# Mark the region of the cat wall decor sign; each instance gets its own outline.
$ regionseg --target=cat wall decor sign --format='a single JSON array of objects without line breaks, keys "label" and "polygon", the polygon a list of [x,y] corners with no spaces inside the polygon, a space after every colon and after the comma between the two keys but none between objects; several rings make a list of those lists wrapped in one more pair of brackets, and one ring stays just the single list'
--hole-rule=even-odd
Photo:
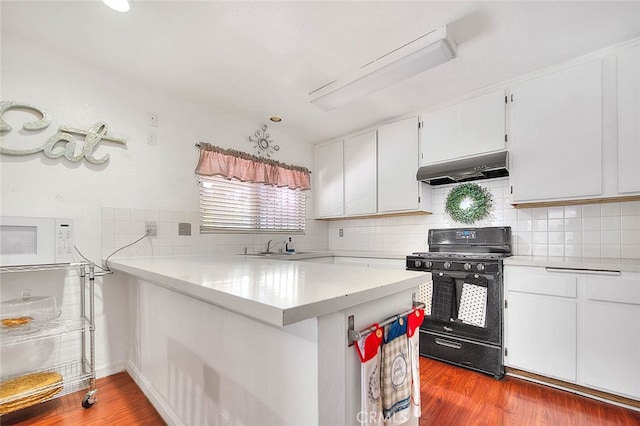
[{"label": "cat wall decor sign", "polygon": [[[23,149],[11,149],[0,145],[0,154],[16,156],[32,155],[41,152],[48,158],[55,159],[63,157],[69,161],[76,162],[86,159],[90,163],[98,165],[106,163],[109,159],[109,153],[99,158],[95,158],[93,154],[98,144],[103,141],[126,145],[126,140],[107,135],[107,124],[101,120],[86,130],[64,125],[60,125],[57,132],[49,137],[44,144],[38,147]],[[4,114],[10,110],[21,110],[42,117],[36,120],[25,122],[22,127],[25,131],[38,131],[48,128],[51,123],[51,116],[41,108],[21,102],[9,101],[0,101],[0,137],[14,130],[4,119]],[[78,143],[82,144],[82,149],[76,154]],[[80,135],[82,138],[75,137]]]}]

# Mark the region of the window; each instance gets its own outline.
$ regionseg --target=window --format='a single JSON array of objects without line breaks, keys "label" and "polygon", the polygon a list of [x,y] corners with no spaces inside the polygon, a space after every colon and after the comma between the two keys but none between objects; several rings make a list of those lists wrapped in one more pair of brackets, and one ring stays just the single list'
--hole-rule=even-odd
[{"label": "window", "polygon": [[297,232],[303,232],[305,228],[306,195],[304,191],[287,187],[278,187],[261,183],[243,182],[236,179],[229,179],[218,176],[199,176],[200,198],[201,233],[211,233],[233,231],[272,232],[280,231]]},{"label": "window", "polygon": [[306,197],[305,191],[310,189],[310,171],[303,167],[289,165],[258,157],[234,150],[227,150],[204,143],[199,143],[200,157],[195,171],[199,181],[199,192],[201,224],[200,233],[241,232],[272,232],[303,233],[305,228]]}]

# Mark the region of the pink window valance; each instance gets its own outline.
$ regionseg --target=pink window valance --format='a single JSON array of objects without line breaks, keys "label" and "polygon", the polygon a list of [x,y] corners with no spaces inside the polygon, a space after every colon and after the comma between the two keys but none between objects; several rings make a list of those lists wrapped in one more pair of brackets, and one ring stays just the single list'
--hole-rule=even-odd
[{"label": "pink window valance", "polygon": [[275,161],[262,158],[238,151],[213,146],[207,143],[198,144],[200,151],[199,159],[195,173],[204,176],[222,176],[230,179],[234,178],[246,182],[262,183],[280,187],[287,187],[294,189],[308,190],[311,188],[310,181],[310,173],[308,169],[299,166],[289,165]]}]

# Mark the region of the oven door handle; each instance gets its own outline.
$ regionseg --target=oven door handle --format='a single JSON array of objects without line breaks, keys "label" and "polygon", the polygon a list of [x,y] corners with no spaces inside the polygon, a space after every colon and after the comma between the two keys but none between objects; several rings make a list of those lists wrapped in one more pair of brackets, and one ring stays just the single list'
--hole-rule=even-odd
[{"label": "oven door handle", "polygon": [[436,337],[435,342],[436,344],[447,347],[455,349],[461,349],[462,345],[459,343],[441,339]]}]

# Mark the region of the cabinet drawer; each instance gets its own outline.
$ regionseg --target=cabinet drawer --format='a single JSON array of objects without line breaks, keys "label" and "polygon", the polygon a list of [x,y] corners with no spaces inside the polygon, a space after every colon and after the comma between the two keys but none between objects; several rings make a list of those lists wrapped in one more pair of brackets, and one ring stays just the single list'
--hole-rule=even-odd
[{"label": "cabinet drawer", "polygon": [[497,378],[503,377],[504,369],[502,365],[502,350],[500,347],[485,345],[449,336],[436,334],[422,330],[420,332],[420,355],[469,368],[478,371],[490,374]]},{"label": "cabinet drawer", "polygon": [[577,277],[565,274],[543,273],[533,273],[529,271],[509,271],[507,278],[507,286],[509,291],[564,297],[575,298],[577,295]]},{"label": "cabinet drawer", "polygon": [[640,279],[634,279],[595,277],[588,277],[586,280],[586,298],[591,300],[617,302],[638,305],[640,305]]}]

